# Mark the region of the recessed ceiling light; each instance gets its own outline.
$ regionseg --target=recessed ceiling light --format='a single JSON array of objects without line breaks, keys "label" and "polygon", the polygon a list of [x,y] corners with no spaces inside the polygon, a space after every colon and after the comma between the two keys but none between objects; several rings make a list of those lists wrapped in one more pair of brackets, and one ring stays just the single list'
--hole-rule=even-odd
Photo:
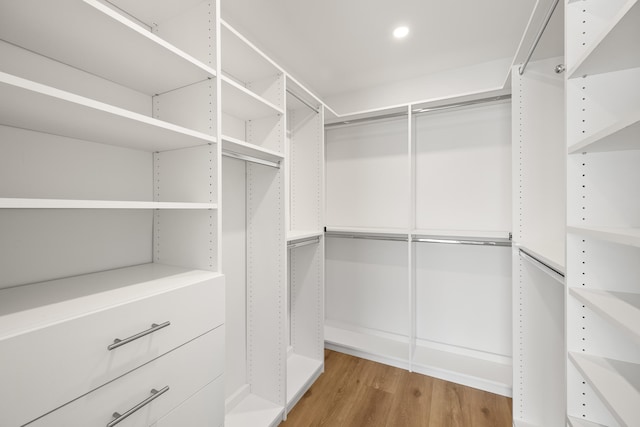
[{"label": "recessed ceiling light", "polygon": [[409,32],[409,28],[405,26],[400,26],[396,28],[395,28],[393,32],[393,36],[396,38],[400,39],[405,37],[407,36]]}]

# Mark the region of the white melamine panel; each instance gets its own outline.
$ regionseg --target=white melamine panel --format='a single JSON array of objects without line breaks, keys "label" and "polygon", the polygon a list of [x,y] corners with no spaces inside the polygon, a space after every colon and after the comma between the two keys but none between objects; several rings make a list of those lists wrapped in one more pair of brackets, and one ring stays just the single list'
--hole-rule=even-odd
[{"label": "white melamine panel", "polygon": [[246,182],[245,162],[239,160],[223,157],[222,161],[223,175],[222,200],[224,208],[222,212],[222,262],[221,271],[225,274],[227,286],[226,298],[227,315],[225,324],[226,338],[225,397],[229,397],[248,382],[247,373],[246,347],[247,343],[246,324]]},{"label": "white melamine panel", "polygon": [[233,116],[246,120],[257,119],[277,114],[283,114],[283,110],[274,104],[254,93],[228,77],[222,75],[222,108],[224,112]]},{"label": "white melamine panel", "polygon": [[407,243],[403,242],[351,239],[328,237],[326,243],[326,320],[351,325],[356,329],[360,327],[388,333],[402,337],[408,337],[410,331]]},{"label": "white melamine panel", "polygon": [[511,356],[511,250],[507,247],[495,247],[422,243],[415,243],[416,323],[416,336],[418,340],[423,340],[452,346],[452,352],[456,348],[471,349],[491,355]]},{"label": "white melamine panel", "polygon": [[573,427],[607,427],[602,424],[595,423],[573,417],[568,417],[568,421],[570,426]]},{"label": "white melamine panel", "polygon": [[285,333],[286,311],[286,254],[284,222],[284,174],[282,170],[254,164],[247,162],[247,347],[248,375],[252,393],[284,407],[286,396],[286,363],[285,352],[286,346]]},{"label": "white melamine panel", "polygon": [[142,201],[152,201],[152,158],[151,153],[88,142],[4,126],[0,126],[0,196],[8,198],[30,198]]},{"label": "white melamine panel", "polygon": [[324,162],[322,115],[315,112],[305,106],[301,108],[287,110],[287,128],[289,140],[289,177],[290,181],[289,192],[289,208],[290,212],[289,231],[296,231],[305,230],[309,231],[322,229],[322,190]]},{"label": "white melamine panel", "polygon": [[570,155],[567,165],[569,176],[571,176],[568,212],[568,221],[571,226],[584,227],[640,227],[640,200],[637,196],[640,179],[640,170],[637,166],[640,161],[640,149],[631,151],[621,151]]},{"label": "white melamine panel", "polygon": [[216,210],[192,210],[188,211],[162,210],[154,212],[153,237],[154,262],[214,271],[218,269],[217,255],[218,221],[218,215]]},{"label": "white melamine panel", "polygon": [[326,205],[327,225],[339,227],[392,228],[408,229],[410,198],[408,184],[409,180],[408,159],[408,134],[407,117],[402,119],[373,121],[368,123],[328,129],[326,133]]},{"label": "white melamine panel", "polygon": [[246,130],[245,121],[241,119],[222,112],[222,117],[221,121],[222,133],[224,139],[228,139],[237,140],[245,142],[247,138],[246,134]]},{"label": "white melamine panel", "polygon": [[98,1],[92,0],[83,1],[67,0],[42,4],[38,1],[26,0],[19,2],[5,2],[0,27],[0,38],[16,45],[126,86],[150,95],[165,92],[215,75],[216,71],[153,34],[150,30],[129,19],[125,14]]},{"label": "white melamine panel", "polygon": [[[0,365],[6,369],[2,374],[5,380],[0,388],[0,396],[13,411],[2,411],[7,418],[0,421],[7,425],[20,425],[52,410],[88,392],[224,323],[224,279],[216,274],[182,269],[155,264],[146,265],[13,288],[0,292],[2,303],[0,321]],[[117,339],[123,340],[165,322],[171,322],[168,326],[112,350],[106,348]],[[48,384],[56,384],[56,392],[52,394]],[[126,288],[132,288],[128,296]]]},{"label": "white melamine panel", "polygon": [[513,238],[517,243],[550,260],[556,265],[565,266],[566,183],[566,159],[564,99],[564,80],[562,75],[554,73],[554,66],[562,62],[562,58],[553,58],[548,60],[532,62],[528,65],[526,73],[521,76],[515,68],[512,74],[514,91],[512,104],[513,130],[513,188],[514,206],[513,211],[514,229]]},{"label": "white melamine panel", "polygon": [[287,409],[289,412],[323,371],[323,361],[312,358],[305,357],[298,354],[291,354],[287,360]]},{"label": "white melamine panel", "polygon": [[179,427],[183,426],[196,427],[214,427],[218,426],[222,427],[224,423],[224,377],[220,376],[199,391],[155,423],[150,427]]},{"label": "white melamine panel", "polygon": [[1,273],[0,288],[105,270],[150,262],[152,258],[152,211],[110,210],[72,210],[58,209],[52,210],[10,209],[0,211],[0,269]]},{"label": "white melamine panel", "polygon": [[569,147],[569,153],[606,151],[627,150],[635,150],[640,149],[640,110],[633,111],[599,131],[594,133],[588,137],[583,139]]},{"label": "white melamine panel", "polygon": [[416,115],[413,124],[415,159],[416,201],[415,228],[424,229],[510,231],[511,227],[511,117],[510,104],[503,102],[448,111]]},{"label": "white melamine panel", "polygon": [[525,421],[534,426],[565,426],[565,411],[566,405],[564,384],[566,359],[564,325],[564,308],[565,290],[563,285],[527,258],[518,255],[519,249],[515,248],[513,260],[515,264],[514,275],[513,315],[516,328],[513,333],[514,373],[513,385],[514,407],[514,418]]},{"label": "white melamine panel", "polygon": [[228,136],[222,135],[222,146],[223,152],[225,151],[237,154],[245,155],[259,159],[277,163],[282,162],[283,157],[280,153],[248,143],[242,140]]},{"label": "white melamine panel", "polygon": [[65,136],[73,138],[150,151],[161,151],[216,142],[216,138],[211,136],[116,107],[5,73],[0,72],[0,124]]},{"label": "white melamine panel", "polygon": [[280,154],[284,156],[286,131],[283,115],[281,114],[264,117],[260,119],[250,120],[246,122],[246,134],[247,142],[254,145],[260,146],[269,150]]},{"label": "white melamine panel", "polygon": [[162,94],[153,97],[153,117],[168,122],[215,137],[217,133],[216,120],[216,80],[205,80]]},{"label": "white melamine panel", "polygon": [[225,427],[254,427],[258,426],[275,427],[281,423],[284,411],[284,407],[271,402],[253,394],[251,394],[245,399],[229,413],[225,416]]},{"label": "white melamine panel", "polygon": [[217,170],[216,147],[212,145],[201,146],[157,153],[154,154],[154,201],[161,201],[218,203],[216,180]]},{"label": "white melamine panel", "polygon": [[114,419],[114,412],[122,414],[150,396],[152,389],[160,390],[168,386],[170,389],[126,419],[127,426],[145,427],[157,421],[177,406],[223,373],[224,361],[223,352],[219,351],[224,344],[224,325],[214,330],[106,385],[48,414],[32,423],[35,427],[71,425],[85,426],[92,425],[105,425]]}]

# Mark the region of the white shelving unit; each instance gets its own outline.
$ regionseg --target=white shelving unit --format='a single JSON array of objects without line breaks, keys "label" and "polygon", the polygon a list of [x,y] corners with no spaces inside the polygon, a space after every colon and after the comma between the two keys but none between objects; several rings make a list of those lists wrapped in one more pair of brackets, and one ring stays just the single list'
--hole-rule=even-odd
[{"label": "white shelving unit", "polygon": [[567,328],[568,365],[567,372],[567,411],[569,422],[575,425],[600,425],[623,426],[639,424],[637,410],[640,364],[636,332],[637,301],[640,290],[636,278],[638,273],[640,204],[635,196],[640,177],[637,166],[640,156],[637,140],[640,103],[640,55],[631,42],[640,36],[640,8],[637,1],[620,0],[608,2],[595,0],[566,3],[567,69],[566,92],[568,165]]},{"label": "white shelving unit", "polygon": [[[184,401],[216,426],[223,416],[190,401],[204,385],[213,384],[222,372],[220,340],[224,326],[224,281],[219,271],[219,151],[216,25],[219,6],[214,2],[163,1],[160,9],[157,3],[116,0],[109,3],[89,0],[53,2],[5,2],[2,7],[0,36],[3,61],[0,73],[0,228],[1,232],[0,337],[4,358],[17,349],[36,354],[56,339],[61,344],[48,354],[50,361],[30,366],[35,359],[15,359],[2,362],[17,376],[10,384],[24,384],[27,391],[49,390],[37,405],[24,406],[30,399],[4,388],[0,393],[12,409],[0,414],[0,424],[21,425],[37,418],[44,424],[69,424],[69,411],[56,409],[84,395],[108,409],[114,404],[113,395],[129,396],[133,377],[143,380],[162,366],[170,366],[174,360],[193,361],[194,369],[186,369],[172,397],[159,406],[147,421],[154,423]],[[105,335],[113,338],[146,329],[152,323],[154,341],[144,338],[110,355],[108,367],[97,368],[93,357],[106,361]],[[170,298],[178,298],[200,315],[200,325],[188,319],[189,313],[167,308]],[[154,323],[165,317],[171,318],[166,331],[156,333]],[[203,37],[193,41],[182,34],[187,25]],[[203,357],[211,359],[211,364],[196,374]],[[79,339],[79,324],[93,334]],[[74,364],[70,349],[83,360]],[[51,384],[65,384],[64,390],[51,389]],[[180,346],[179,356],[167,356]],[[90,363],[91,375],[82,372]],[[137,369],[153,359],[153,364]]]}]

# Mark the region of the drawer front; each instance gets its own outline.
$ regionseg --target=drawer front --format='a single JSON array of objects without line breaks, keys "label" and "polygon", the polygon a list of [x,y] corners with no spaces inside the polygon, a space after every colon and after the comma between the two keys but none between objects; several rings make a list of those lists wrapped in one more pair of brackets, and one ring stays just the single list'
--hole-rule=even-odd
[{"label": "drawer front", "polygon": [[225,408],[224,383],[224,377],[220,376],[205,387],[155,423],[151,427],[215,427],[224,425]]},{"label": "drawer front", "polygon": [[[0,411],[0,425],[22,425],[152,360],[194,338],[224,323],[224,276],[212,279],[176,288],[169,291],[99,311],[0,341],[0,400],[9,410]],[[150,329],[153,324],[159,324],[170,321],[169,325],[111,350],[107,348],[116,338],[123,340]]]},{"label": "drawer front", "polygon": [[224,356],[224,325],[113,381],[33,422],[29,427],[105,427],[114,420],[114,413],[124,414],[153,395],[151,389],[160,391],[164,388],[169,387],[165,393],[157,393],[157,397],[118,423],[116,427],[147,427],[155,423],[216,378],[223,378]]}]

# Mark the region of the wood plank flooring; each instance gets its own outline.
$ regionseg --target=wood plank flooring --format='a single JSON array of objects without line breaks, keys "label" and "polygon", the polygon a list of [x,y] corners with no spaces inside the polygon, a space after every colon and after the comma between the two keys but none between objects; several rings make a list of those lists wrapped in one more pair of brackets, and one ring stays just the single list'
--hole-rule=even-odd
[{"label": "wood plank flooring", "polygon": [[332,351],[325,349],[325,371],[289,414],[286,422],[281,423],[280,427],[487,427],[512,427],[512,412],[511,399],[471,388]]}]

